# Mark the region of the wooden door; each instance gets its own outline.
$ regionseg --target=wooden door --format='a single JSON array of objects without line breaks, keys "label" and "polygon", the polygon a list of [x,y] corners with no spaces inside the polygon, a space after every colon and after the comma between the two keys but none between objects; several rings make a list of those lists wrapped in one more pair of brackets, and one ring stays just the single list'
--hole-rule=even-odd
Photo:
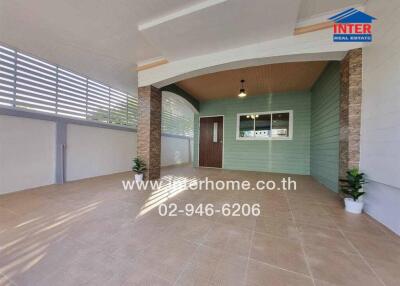
[{"label": "wooden door", "polygon": [[199,155],[199,166],[205,167],[209,167],[222,168],[223,137],[223,116],[217,116],[215,117],[204,117],[200,118]]}]

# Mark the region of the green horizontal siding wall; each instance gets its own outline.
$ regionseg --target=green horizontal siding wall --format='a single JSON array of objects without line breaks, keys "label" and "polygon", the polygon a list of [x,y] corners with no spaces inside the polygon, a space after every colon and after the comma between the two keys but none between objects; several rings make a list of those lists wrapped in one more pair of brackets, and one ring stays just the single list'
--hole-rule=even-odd
[{"label": "green horizontal siding wall", "polygon": [[[198,150],[199,116],[224,115],[224,143],[223,168],[230,169],[273,172],[299,174],[310,174],[310,119],[311,97],[310,92],[294,92],[290,93],[285,93],[271,94],[256,96],[251,96],[241,99],[237,98],[211,101],[200,103],[200,114],[195,116],[194,139],[194,165],[198,166]],[[236,139],[237,113],[256,112],[275,111],[279,110],[293,110],[293,140],[273,140],[241,141]]]},{"label": "green horizontal siding wall", "polygon": [[311,99],[311,155],[310,159],[311,163],[311,174],[313,177],[331,190],[338,191],[339,157],[339,118],[340,96],[340,62],[331,62],[324,71],[313,87]]}]

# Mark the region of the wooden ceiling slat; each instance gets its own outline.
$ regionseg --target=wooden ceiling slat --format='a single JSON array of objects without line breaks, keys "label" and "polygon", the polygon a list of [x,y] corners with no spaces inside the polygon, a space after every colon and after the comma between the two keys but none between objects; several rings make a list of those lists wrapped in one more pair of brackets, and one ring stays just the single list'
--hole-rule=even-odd
[{"label": "wooden ceiling slat", "polygon": [[200,101],[227,98],[236,98],[239,91],[241,78],[245,80],[245,88],[249,96],[272,93],[310,90],[313,85],[327,65],[328,61],[313,61],[311,62],[298,62],[274,64],[231,70],[208,74],[184,80],[177,83],[177,85]]}]

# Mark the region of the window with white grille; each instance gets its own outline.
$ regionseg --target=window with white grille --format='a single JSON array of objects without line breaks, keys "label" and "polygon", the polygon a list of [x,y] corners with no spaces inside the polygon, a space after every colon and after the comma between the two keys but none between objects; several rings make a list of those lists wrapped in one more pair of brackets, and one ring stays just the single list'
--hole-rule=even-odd
[{"label": "window with white grille", "polygon": [[22,109],[86,120],[93,120],[105,123],[135,127],[137,123],[137,96],[133,96],[67,70],[23,53],[0,45],[0,107]]}]

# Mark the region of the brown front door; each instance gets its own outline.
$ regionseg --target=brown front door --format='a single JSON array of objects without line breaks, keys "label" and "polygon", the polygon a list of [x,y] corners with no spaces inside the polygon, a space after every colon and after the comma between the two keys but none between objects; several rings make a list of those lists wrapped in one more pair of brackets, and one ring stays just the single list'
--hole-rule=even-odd
[{"label": "brown front door", "polygon": [[200,118],[200,129],[199,152],[199,166],[205,167],[209,167],[222,168],[223,137],[223,116],[217,116],[215,117],[204,117]]}]

